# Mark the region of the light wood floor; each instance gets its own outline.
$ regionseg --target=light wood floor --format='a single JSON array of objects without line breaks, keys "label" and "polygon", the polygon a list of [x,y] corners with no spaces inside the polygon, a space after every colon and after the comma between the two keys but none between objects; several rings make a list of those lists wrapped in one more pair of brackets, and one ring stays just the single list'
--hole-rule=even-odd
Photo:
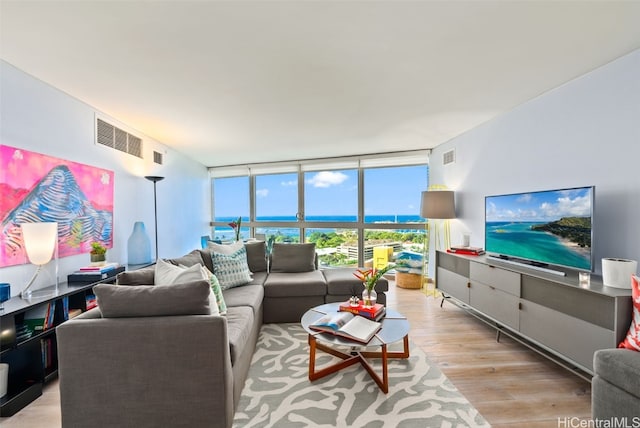
[{"label": "light wood floor", "polygon": [[[559,427],[558,420],[588,420],[590,416],[590,384],[510,339],[504,336],[496,343],[495,331],[446,301],[440,308],[440,300],[425,296],[420,290],[397,289],[391,282],[387,305],[398,310],[407,316],[411,325],[410,339],[427,353],[431,361],[439,367],[457,388],[476,408],[494,428],[518,428]],[[12,417],[0,419],[1,428],[57,428],[61,426],[58,386],[57,380],[46,385],[43,396]],[[562,426],[577,426],[565,422]]]}]

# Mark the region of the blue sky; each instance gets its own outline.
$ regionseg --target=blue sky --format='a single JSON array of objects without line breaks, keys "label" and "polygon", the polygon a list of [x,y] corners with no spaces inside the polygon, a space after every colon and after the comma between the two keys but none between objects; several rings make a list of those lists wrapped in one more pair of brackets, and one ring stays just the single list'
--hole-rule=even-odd
[{"label": "blue sky", "polygon": [[537,221],[541,222],[557,220],[562,217],[577,216],[591,216],[591,188],[573,189],[539,192],[487,197],[486,202],[486,221]]},{"label": "blue sky", "polygon": [[[365,170],[365,215],[397,214],[402,215],[418,215],[420,207],[420,195],[427,187],[427,175],[424,165],[410,167],[374,168]],[[357,215],[357,170],[335,171],[307,172],[305,178],[306,215]],[[256,176],[256,203],[258,216],[294,216],[297,210],[297,173],[260,176]],[[249,211],[248,194],[248,177],[224,179],[225,186],[215,186],[215,217],[248,216]]]}]

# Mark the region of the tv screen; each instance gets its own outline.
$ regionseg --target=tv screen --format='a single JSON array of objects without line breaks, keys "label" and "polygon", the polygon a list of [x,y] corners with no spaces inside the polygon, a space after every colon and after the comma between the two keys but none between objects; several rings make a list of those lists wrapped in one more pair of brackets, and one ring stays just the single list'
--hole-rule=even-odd
[{"label": "tv screen", "polygon": [[551,265],[567,267],[578,270],[592,271],[593,259],[592,245],[594,198],[594,186],[491,196],[485,197],[485,242],[486,252],[490,255],[513,260],[527,262],[538,266]]}]

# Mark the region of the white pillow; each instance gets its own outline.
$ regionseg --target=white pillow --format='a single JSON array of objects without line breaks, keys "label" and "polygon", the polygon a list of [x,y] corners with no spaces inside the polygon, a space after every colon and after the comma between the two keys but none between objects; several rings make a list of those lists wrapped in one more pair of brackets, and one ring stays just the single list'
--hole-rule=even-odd
[{"label": "white pillow", "polygon": [[218,244],[214,242],[208,242],[208,248],[217,253],[225,255],[230,255],[242,248],[244,248],[244,243],[242,241],[238,241],[228,244]]},{"label": "white pillow", "polygon": [[[204,280],[210,283],[210,277],[202,272],[201,265],[197,264],[187,268],[183,266],[177,266],[167,262],[162,259],[158,259],[155,268],[155,285],[171,285],[200,280]],[[209,298],[210,301],[211,315],[220,315],[216,297],[212,289]]]}]

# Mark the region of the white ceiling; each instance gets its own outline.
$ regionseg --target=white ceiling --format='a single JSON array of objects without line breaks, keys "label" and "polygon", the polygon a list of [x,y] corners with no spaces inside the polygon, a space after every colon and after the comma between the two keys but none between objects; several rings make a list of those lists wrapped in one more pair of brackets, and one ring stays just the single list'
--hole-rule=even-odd
[{"label": "white ceiling", "polygon": [[640,1],[242,1],[0,1],[0,58],[81,100],[137,130],[209,166],[361,154],[432,148],[522,103],[640,47]]}]

